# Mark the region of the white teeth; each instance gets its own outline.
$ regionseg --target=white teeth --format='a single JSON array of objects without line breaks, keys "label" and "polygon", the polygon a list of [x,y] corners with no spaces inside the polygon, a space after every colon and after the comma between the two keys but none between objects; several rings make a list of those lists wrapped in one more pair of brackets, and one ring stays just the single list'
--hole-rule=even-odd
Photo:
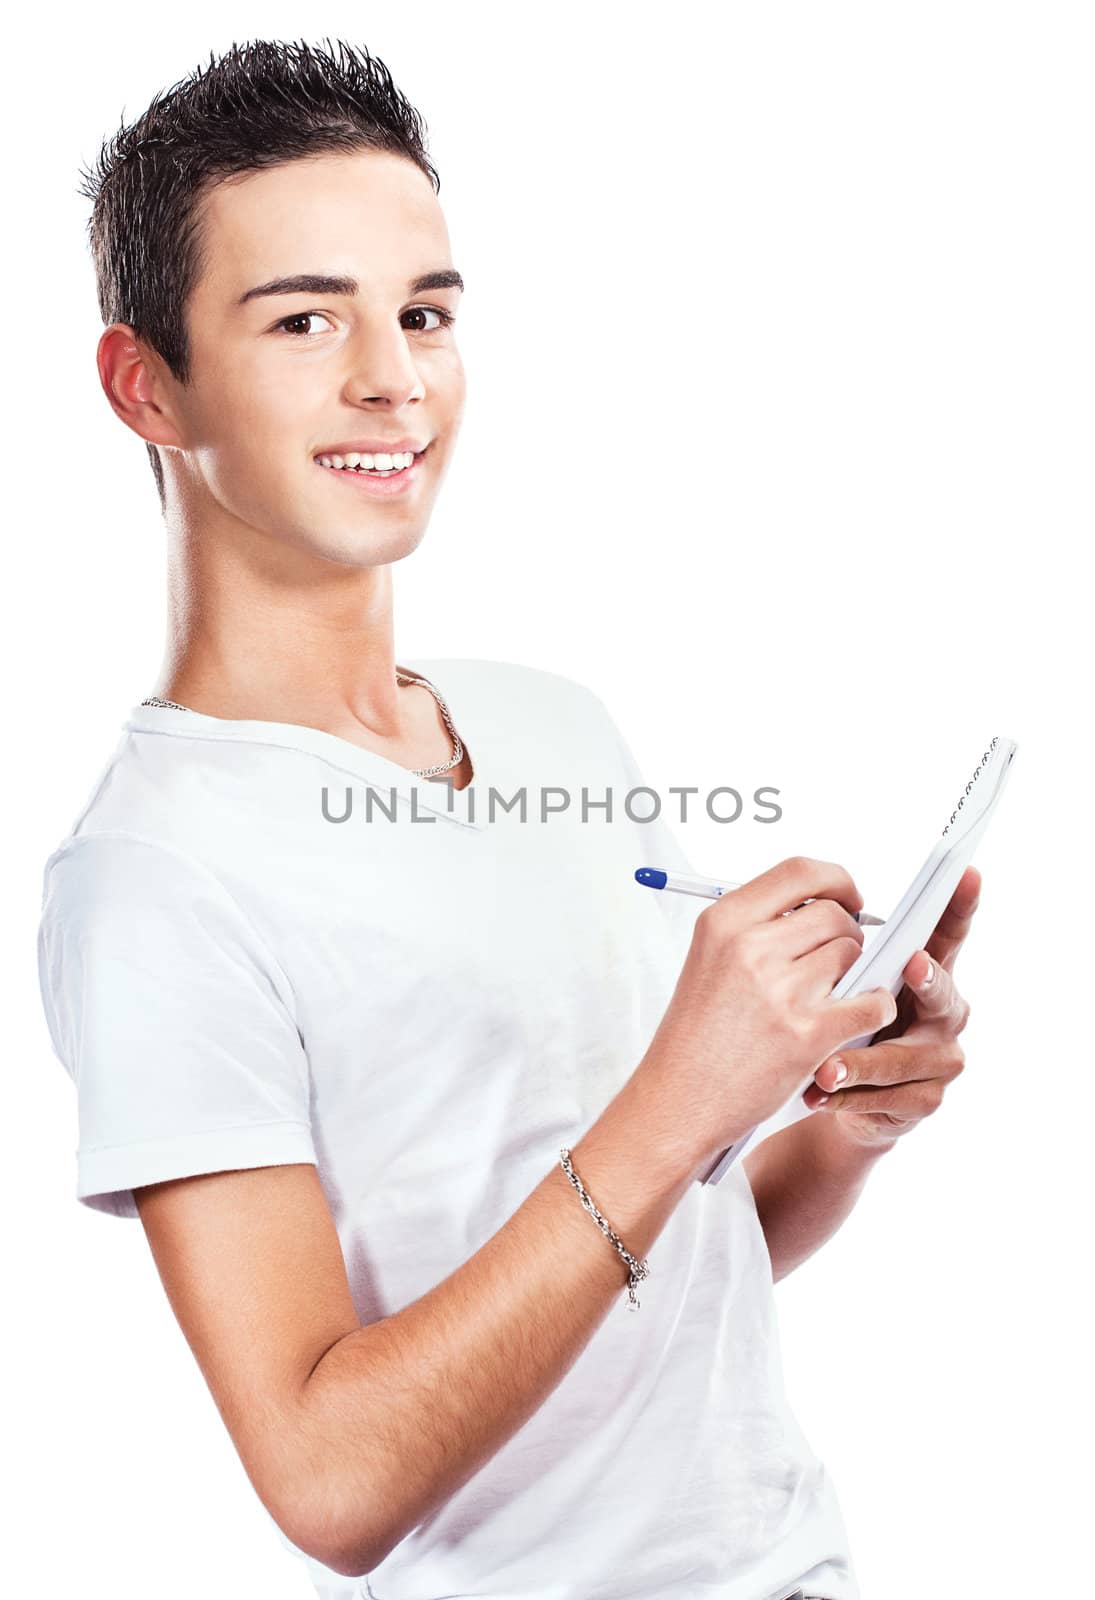
[{"label": "white teeth", "polygon": [[346,456],[336,455],[322,455],[317,458],[319,464],[336,469],[350,469],[386,472],[403,470],[411,465],[416,457],[413,451],[397,453],[379,453],[372,455],[366,453],[350,452]]}]

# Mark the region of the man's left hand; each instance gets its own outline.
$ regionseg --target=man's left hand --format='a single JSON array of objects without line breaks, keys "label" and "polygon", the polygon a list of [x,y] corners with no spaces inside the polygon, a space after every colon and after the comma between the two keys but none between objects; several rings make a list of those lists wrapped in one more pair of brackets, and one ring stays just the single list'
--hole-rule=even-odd
[{"label": "man's left hand", "polygon": [[857,1145],[888,1146],[940,1106],[946,1086],[964,1069],[964,1054],[957,1038],[967,1024],[969,1007],[956,988],[952,976],[954,963],[966,937],[979,899],[982,878],[976,868],[967,868],[925,948],[914,954],[903,971],[905,987],[899,992],[897,1017],[868,1047],[841,1050],[818,1068],[802,1099],[809,1108],[839,1117],[839,1130]]}]

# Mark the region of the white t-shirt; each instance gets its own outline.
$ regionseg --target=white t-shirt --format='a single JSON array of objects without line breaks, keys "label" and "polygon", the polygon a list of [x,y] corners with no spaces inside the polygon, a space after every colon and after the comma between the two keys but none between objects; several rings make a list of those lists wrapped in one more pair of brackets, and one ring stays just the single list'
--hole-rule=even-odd
[{"label": "white t-shirt", "polygon": [[[474,783],[459,792],[319,729],[136,706],[75,827],[46,863],[39,950],[42,993],[55,1052],[78,1085],[77,1198],[100,1211],[134,1217],[133,1187],[182,1175],[288,1163],[315,1162],[334,1217],[358,1317],[369,1324],[425,1294],[475,1253],[600,1114],[640,1061],[674,988],[700,902],[643,889],[632,876],[641,864],[691,870],[666,822],[630,821],[623,802],[643,779],[600,699],[574,680],[517,664],[478,660],[408,661],[441,690],[474,765]],[[531,1419],[442,1507],[416,1527],[367,1578],[349,1580],[302,1556],[324,1595],[395,1600],[483,1597],[501,1600],[776,1600],[797,1585],[833,1600],[859,1600],[835,1491],[784,1401],[770,1261],[741,1164],[718,1185],[693,1184],[652,1246],[638,1313],[622,1293],[567,1375]],[[631,797],[636,817],[653,808],[650,794]]]}]

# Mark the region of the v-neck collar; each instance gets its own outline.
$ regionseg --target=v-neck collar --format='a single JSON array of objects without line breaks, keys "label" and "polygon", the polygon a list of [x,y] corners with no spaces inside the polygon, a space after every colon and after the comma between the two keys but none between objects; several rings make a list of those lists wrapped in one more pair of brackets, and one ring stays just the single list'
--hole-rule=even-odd
[{"label": "v-neck collar", "polygon": [[308,726],[255,719],[225,719],[194,711],[162,706],[135,705],[123,725],[124,730],[282,747],[307,753],[381,791],[385,797],[393,790],[419,813],[425,809],[452,822],[478,829],[486,825],[472,792],[481,788],[479,773],[480,747],[474,719],[468,722],[465,709],[454,705],[444,686],[425,670],[426,663],[409,659],[402,664],[435,685],[447,704],[455,727],[473,762],[473,781],[460,791],[441,779],[419,779],[413,771],[337,735]]}]

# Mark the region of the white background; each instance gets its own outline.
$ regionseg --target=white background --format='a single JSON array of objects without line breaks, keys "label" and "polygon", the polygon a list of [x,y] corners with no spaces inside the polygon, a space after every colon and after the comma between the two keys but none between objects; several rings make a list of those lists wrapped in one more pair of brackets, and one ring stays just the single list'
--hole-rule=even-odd
[{"label": "white background", "polygon": [[470,391],[463,436],[426,541],[397,572],[397,657],[467,655],[524,661],[587,681],[607,702],[652,784],[780,788],[780,824],[691,822],[678,833],[697,868],[742,879],[797,851],[841,861],[884,915],[923,856],[993,732],[1020,741],[1008,791],[981,852],[983,904],[957,972],[972,1007],[965,1071],[938,1112],[884,1159],[840,1234],[778,1289],[788,1387],[803,1428],[836,1479],[866,1600],[1079,1594],[1089,1583],[1089,1312],[1091,802],[1092,50],[1082,5],[985,3],[597,6],[192,4],[176,9],[111,4],[8,38],[5,274],[7,581],[5,607],[7,1085],[5,1409],[9,1479],[6,1593],[119,1600],[309,1596],[312,1588],[267,1523],[163,1295],[139,1224],[92,1214],[75,1202],[75,1097],[40,1015],[34,952],[42,862],[70,826],[130,707],[153,687],[162,651],[164,534],[144,447],[112,417],[94,373],[99,324],[76,172],[119,121],[234,39],[346,37],[378,54],[425,117],[465,296],[459,326]]}]

